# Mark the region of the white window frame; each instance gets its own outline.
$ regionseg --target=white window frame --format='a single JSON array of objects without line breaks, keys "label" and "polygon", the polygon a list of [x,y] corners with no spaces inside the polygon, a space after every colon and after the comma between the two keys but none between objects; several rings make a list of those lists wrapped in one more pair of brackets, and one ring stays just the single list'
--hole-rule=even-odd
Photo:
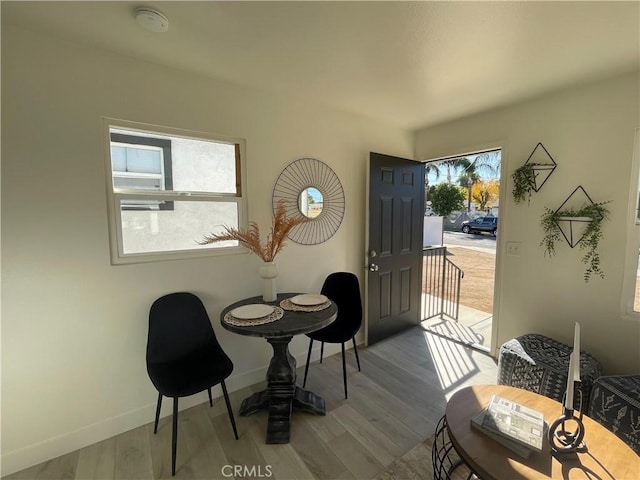
[{"label": "white window frame", "polygon": [[633,151],[633,158],[630,173],[631,177],[628,206],[628,210],[626,219],[627,231],[625,263],[621,303],[622,313],[623,317],[640,320],[640,312],[634,310],[635,294],[639,260],[640,238],[640,224],[637,220],[638,206],[638,200],[640,184],[640,128],[636,128]]},{"label": "white window frame", "polygon": [[[141,253],[125,253],[122,232],[122,219],[120,203],[123,198],[128,199],[134,197],[141,200],[159,200],[182,202],[212,202],[237,203],[238,228],[247,228],[247,218],[246,179],[245,140],[241,139],[169,127],[141,123],[106,117],[102,117],[102,124],[105,158],[105,169],[111,262],[114,265],[207,257],[242,253],[246,254],[247,250],[240,245],[230,246],[212,246],[208,248]],[[137,134],[162,135],[198,140],[205,140],[239,146],[239,161],[236,167],[236,193],[219,193],[162,190],[143,193],[139,190],[134,189],[114,188],[111,158],[111,128],[130,131]],[[207,219],[203,219],[203,225],[206,229]]]}]

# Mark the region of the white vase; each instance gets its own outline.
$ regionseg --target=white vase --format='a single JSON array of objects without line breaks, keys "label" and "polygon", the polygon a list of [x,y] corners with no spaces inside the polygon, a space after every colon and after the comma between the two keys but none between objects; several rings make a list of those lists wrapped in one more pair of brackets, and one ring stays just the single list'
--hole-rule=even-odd
[{"label": "white vase", "polygon": [[263,301],[268,302],[276,301],[277,297],[277,280],[278,270],[275,262],[264,262],[259,266],[258,272],[263,281]]}]

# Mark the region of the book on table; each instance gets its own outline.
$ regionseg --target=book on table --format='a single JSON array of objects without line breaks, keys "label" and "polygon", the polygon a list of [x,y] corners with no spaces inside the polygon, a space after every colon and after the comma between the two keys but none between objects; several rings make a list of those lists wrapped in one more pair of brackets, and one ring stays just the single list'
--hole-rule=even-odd
[{"label": "book on table", "polygon": [[494,439],[521,456],[528,457],[531,452],[542,450],[546,426],[542,413],[518,403],[499,396],[494,395],[487,406],[471,419],[471,424]]}]

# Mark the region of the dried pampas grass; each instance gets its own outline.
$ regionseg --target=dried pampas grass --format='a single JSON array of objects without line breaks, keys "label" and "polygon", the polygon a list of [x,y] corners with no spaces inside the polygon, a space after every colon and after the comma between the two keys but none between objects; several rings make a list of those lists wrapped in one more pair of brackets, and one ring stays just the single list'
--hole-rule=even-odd
[{"label": "dried pampas grass", "polygon": [[266,243],[262,245],[259,226],[254,222],[250,222],[248,230],[243,230],[225,226],[224,232],[220,234],[213,234],[206,236],[198,243],[204,245],[222,241],[235,240],[261,258],[264,262],[272,262],[285,245],[285,241],[290,231],[297,225],[307,222],[307,218],[301,215],[289,217],[286,215],[285,204],[284,200],[280,200],[277,205],[270,233],[267,238]]}]

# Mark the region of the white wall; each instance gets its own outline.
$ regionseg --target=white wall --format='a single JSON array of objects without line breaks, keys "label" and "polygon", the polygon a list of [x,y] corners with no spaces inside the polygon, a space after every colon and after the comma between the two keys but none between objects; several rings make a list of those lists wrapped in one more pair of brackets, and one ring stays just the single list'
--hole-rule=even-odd
[{"label": "white wall", "polygon": [[[265,340],[234,335],[222,329],[217,319],[222,308],[233,301],[260,293],[257,257],[243,255],[131,265],[110,266],[103,153],[99,118],[105,116],[246,139],[249,218],[266,227],[271,221],[271,192],[278,174],[291,161],[309,155],[329,164],[338,175],[345,189],[346,209],[343,223],[334,237],[319,246],[301,246],[290,242],[278,259],[281,291],[318,291],[325,276],[331,271],[348,270],[363,276],[366,163],[370,151],[402,156],[412,155],[412,134],[390,126],[326,109],[292,95],[278,97],[66,42],[11,27],[2,27],[2,470],[3,475],[151,421],[156,394],[146,374],[145,353],[148,308],[155,298],[169,292],[186,290],[198,294],[204,300],[220,340],[236,365],[228,385],[233,390],[263,379],[272,352]],[[291,352],[302,360],[307,346],[304,336],[293,340]],[[192,400],[191,404],[203,402],[207,394]]]},{"label": "white wall", "polygon": [[[507,241],[521,242],[519,257],[503,256],[498,258],[499,303],[496,310],[497,346],[509,339],[525,333],[541,333],[571,344],[574,321],[580,321],[582,328],[582,347],[603,362],[605,373],[637,373],[640,369],[640,319],[624,317],[620,306],[626,254],[627,218],[635,128],[640,127],[639,78],[637,73],[560,92],[514,106],[489,112],[416,132],[415,159],[426,159],[463,153],[484,147],[503,146],[503,195],[501,199],[499,249],[503,250]],[[539,220],[546,206],[555,210],[578,185],[582,185],[595,202],[610,200],[611,220],[604,225],[604,238],[601,243],[601,259],[606,278],[593,277],[588,284],[583,281],[584,266],[581,249],[559,244],[555,258],[545,258],[540,243],[543,235]],[[556,171],[538,193],[534,193],[529,204],[515,204],[511,195],[513,171],[524,163],[538,142],[542,142],[558,164]]]}]

